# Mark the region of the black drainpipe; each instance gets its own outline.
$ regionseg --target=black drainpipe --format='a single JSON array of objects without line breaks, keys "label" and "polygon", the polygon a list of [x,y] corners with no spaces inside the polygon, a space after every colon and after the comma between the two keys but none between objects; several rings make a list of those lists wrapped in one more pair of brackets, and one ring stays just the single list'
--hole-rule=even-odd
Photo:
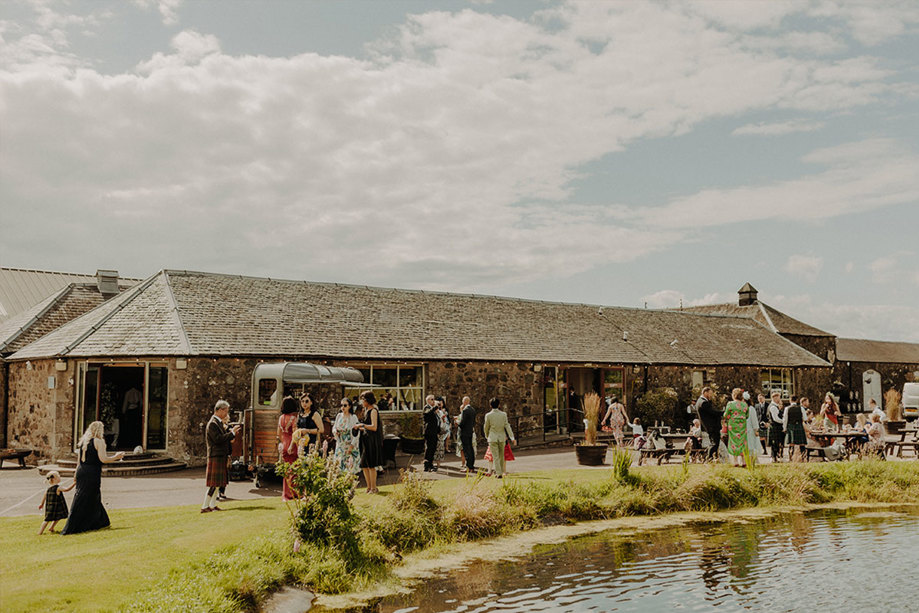
[{"label": "black drainpipe", "polygon": [[0,428],[0,447],[7,447],[8,411],[9,381],[9,365],[5,360],[0,363],[0,379],[4,382],[2,398],[0,396],[0,416],[2,416],[2,428]]}]

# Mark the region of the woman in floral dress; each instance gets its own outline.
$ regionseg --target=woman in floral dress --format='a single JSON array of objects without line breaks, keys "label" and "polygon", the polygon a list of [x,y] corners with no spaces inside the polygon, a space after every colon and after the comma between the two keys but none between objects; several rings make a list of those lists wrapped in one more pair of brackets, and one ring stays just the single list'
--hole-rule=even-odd
[{"label": "woman in floral dress", "polygon": [[354,429],[360,421],[352,411],[352,403],[350,399],[343,398],[340,405],[341,409],[334,422],[332,432],[336,442],[334,457],[342,472],[356,474],[360,472],[360,463],[359,436],[354,434]]},{"label": "woman in floral dress", "polygon": [[619,402],[617,397],[612,397],[608,410],[601,423],[601,426],[608,423],[614,438],[617,446],[621,447],[623,442],[623,426],[628,422],[628,417],[625,411],[625,407]]},{"label": "woman in floral dress", "polygon": [[440,426],[434,458],[435,466],[439,468],[440,464],[444,459],[446,450],[446,442],[450,435],[451,430],[449,416],[443,398],[437,398],[435,401],[435,407]]},{"label": "woman in floral dress", "polygon": [[728,452],[733,457],[735,466],[744,466],[744,455],[748,452],[747,437],[747,422],[749,407],[742,399],[743,390],[735,387],[732,391],[732,401],[727,404],[724,411],[724,419],[727,425],[728,435]]}]

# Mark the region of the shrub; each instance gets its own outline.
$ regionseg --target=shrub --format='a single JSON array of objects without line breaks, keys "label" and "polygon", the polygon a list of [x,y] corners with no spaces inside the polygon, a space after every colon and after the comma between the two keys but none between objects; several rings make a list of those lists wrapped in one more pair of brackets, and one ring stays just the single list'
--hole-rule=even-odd
[{"label": "shrub", "polygon": [[679,401],[676,391],[670,388],[665,388],[658,390],[651,390],[640,396],[636,402],[636,411],[644,421],[645,425],[653,425],[654,420],[669,424],[677,424],[679,413],[678,409]]},{"label": "shrub", "polygon": [[332,456],[324,460],[314,449],[291,464],[280,462],[277,467],[278,473],[291,480],[292,486],[298,495],[293,501],[292,527],[297,539],[296,549],[300,542],[329,546],[339,551],[348,567],[359,564],[361,555],[357,533],[358,518],[354,511],[351,501],[354,495],[355,481],[354,476],[348,472],[342,472]]},{"label": "shrub", "polygon": [[431,487],[430,481],[426,480],[419,472],[402,469],[400,473],[400,480],[401,486],[394,489],[393,493],[388,500],[399,510],[422,513],[432,513],[438,510],[440,505],[434,500],[430,493]]}]

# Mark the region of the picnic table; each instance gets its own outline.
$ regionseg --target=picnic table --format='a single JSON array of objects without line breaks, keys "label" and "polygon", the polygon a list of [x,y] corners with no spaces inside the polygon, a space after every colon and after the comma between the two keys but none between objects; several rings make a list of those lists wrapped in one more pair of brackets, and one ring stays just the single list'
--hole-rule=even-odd
[{"label": "picnic table", "polygon": [[[658,466],[665,460],[669,461],[673,456],[680,456],[685,454],[685,446],[687,439],[691,436],[687,433],[669,433],[663,434],[657,431],[655,436],[665,442],[666,448],[655,447],[650,439],[644,448],[639,450],[639,456],[638,465],[642,465],[648,460],[653,458],[657,460]],[[706,451],[705,449],[694,449],[689,453],[692,459],[704,460]]]},{"label": "picnic table", "polygon": [[[885,452],[896,456],[902,458],[904,449],[908,449],[912,450],[915,456],[919,458],[919,437],[917,437],[917,429],[913,428],[905,428],[894,434],[890,434],[885,437]],[[912,440],[906,440],[907,435],[912,435]]]},{"label": "picnic table", "polygon": [[845,439],[846,458],[853,454],[861,455],[861,444],[860,439],[864,439],[867,435],[860,432],[848,432],[816,431],[812,430],[809,435],[821,446],[817,447],[808,445],[806,448],[807,460],[814,452],[827,459],[822,449],[830,446],[834,439]]}]

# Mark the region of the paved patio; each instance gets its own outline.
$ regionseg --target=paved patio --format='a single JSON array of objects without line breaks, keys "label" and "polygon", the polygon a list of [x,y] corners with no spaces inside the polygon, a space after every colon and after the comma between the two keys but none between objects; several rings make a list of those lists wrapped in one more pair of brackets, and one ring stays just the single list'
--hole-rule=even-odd
[{"label": "paved patio", "polygon": [[[205,491],[203,467],[139,477],[105,477],[102,483],[103,500],[107,508],[114,509],[190,505],[202,503]],[[39,475],[36,468],[19,469],[8,461],[0,471],[0,517],[39,515],[38,505],[47,486],[44,478]],[[578,466],[572,447],[514,450],[517,460],[508,463],[508,472],[515,473],[554,469],[608,470],[609,466],[591,467]],[[270,484],[262,488],[255,488],[252,481],[234,481],[229,484],[227,492],[231,500],[247,500],[281,496],[280,484]],[[450,452],[438,472],[425,474],[431,479],[464,478],[459,459]],[[423,457],[399,455],[398,462],[400,469],[409,465],[421,471]],[[398,481],[399,469],[389,468],[379,482],[382,486]],[[480,450],[477,468],[485,468],[485,462],[480,458],[484,451]],[[761,455],[758,460],[762,463],[770,463],[770,457]],[[66,494],[68,503],[72,502],[73,491]],[[65,477],[64,484],[71,480]]]}]

